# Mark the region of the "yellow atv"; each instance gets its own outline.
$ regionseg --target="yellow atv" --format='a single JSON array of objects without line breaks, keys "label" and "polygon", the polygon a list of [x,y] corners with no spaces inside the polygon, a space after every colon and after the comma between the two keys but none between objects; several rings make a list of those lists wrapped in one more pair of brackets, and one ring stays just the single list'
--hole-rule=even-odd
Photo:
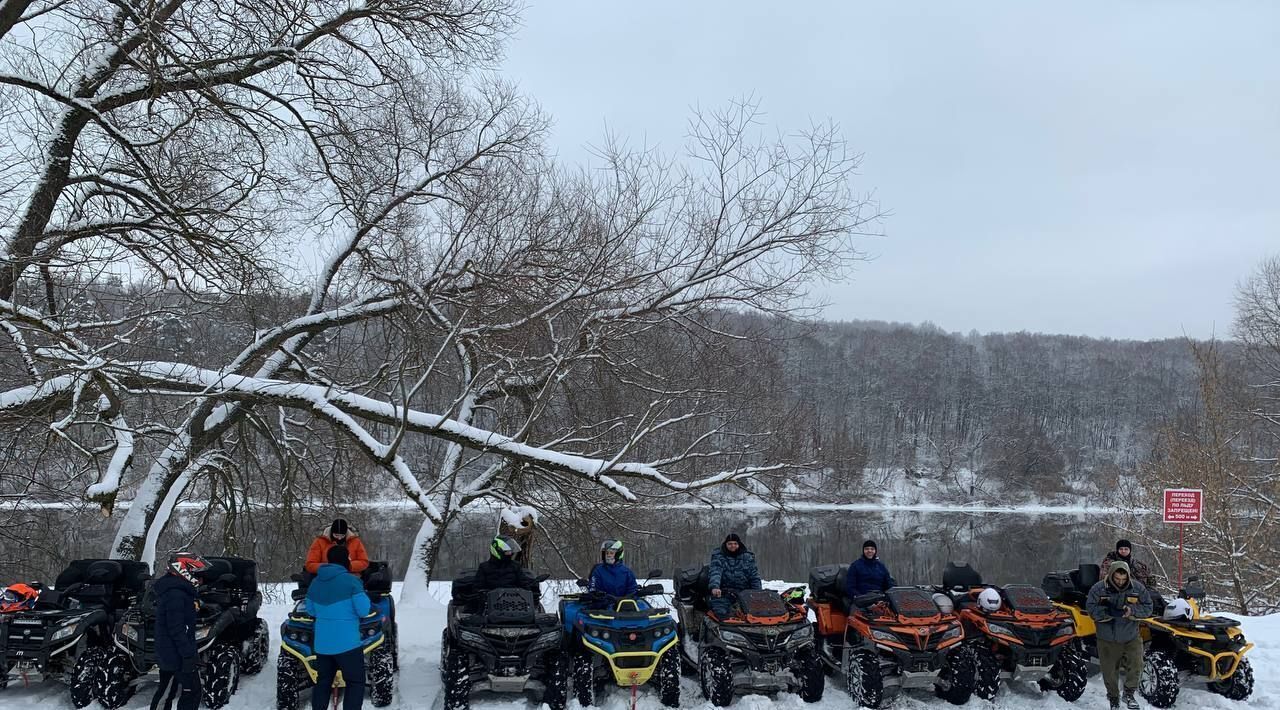
[{"label": "yellow atv", "polygon": [[[1145,648],[1145,658],[1139,692],[1155,708],[1168,708],[1174,705],[1182,684],[1205,684],[1209,690],[1232,700],[1243,701],[1251,695],[1254,681],[1250,661],[1243,656],[1254,646],[1245,639],[1238,621],[1204,614],[1200,611],[1199,602],[1204,596],[1204,590],[1197,577],[1192,576],[1175,600],[1167,603],[1153,591],[1155,616],[1138,621]],[[1096,664],[1096,625],[1084,608],[1089,588],[1099,579],[1098,565],[1081,565],[1076,571],[1051,573],[1045,577],[1044,588],[1059,608],[1073,616],[1077,635],[1090,659]]]}]

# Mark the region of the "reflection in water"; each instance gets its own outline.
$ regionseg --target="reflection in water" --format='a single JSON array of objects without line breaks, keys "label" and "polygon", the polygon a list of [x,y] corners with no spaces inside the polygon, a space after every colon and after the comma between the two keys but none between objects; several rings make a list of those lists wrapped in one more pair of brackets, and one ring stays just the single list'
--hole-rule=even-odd
[{"label": "reflection in water", "polygon": [[[627,547],[626,560],[639,575],[658,567],[669,577],[679,567],[704,564],[727,532],[737,531],[756,555],[763,578],[804,582],[812,565],[850,562],[866,538],[877,540],[881,556],[900,583],[936,584],[947,560],[968,561],[991,583],[1038,583],[1047,571],[1070,568],[1082,561],[1099,561],[1116,534],[1098,521],[1087,516],[974,513],[826,511],[781,514],[773,511],[638,510],[626,516],[629,529],[662,530],[662,534],[626,534],[616,529],[553,533],[572,570],[566,570],[550,544],[539,544],[535,551],[538,571],[558,576],[585,575],[597,558],[600,539],[622,535]],[[184,512],[161,541],[162,550],[186,546],[207,554],[222,550],[227,539],[244,555],[258,559],[264,581],[283,580],[300,567],[312,535],[332,517],[315,514],[294,517],[288,526],[263,515],[228,535],[216,522],[200,527],[199,515]],[[0,538],[0,558],[4,563],[4,583],[18,579],[51,579],[67,560],[99,554],[109,546],[116,520],[104,521],[96,516],[43,512],[26,521],[56,533],[47,538],[47,549],[18,549],[14,542]],[[397,509],[347,511],[346,517],[359,529],[372,558],[391,560],[398,575],[406,567],[421,517],[416,511]],[[487,556],[487,542],[496,530],[496,514],[475,514],[464,517],[442,547],[435,578],[446,579],[472,568]],[[0,525],[15,522],[4,518],[0,513]]]}]

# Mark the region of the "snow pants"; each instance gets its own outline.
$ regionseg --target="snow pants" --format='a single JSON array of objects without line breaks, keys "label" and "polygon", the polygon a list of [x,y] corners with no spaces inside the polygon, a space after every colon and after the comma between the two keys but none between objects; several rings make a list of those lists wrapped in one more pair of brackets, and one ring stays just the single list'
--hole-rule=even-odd
[{"label": "snow pants", "polygon": [[1137,637],[1127,642],[1115,642],[1097,639],[1097,645],[1099,660],[1108,698],[1113,699],[1120,697],[1119,676],[1122,669],[1125,675],[1125,689],[1130,692],[1137,691],[1143,667],[1144,657],[1144,646],[1141,638]]},{"label": "snow pants", "polygon": [[313,664],[317,672],[316,684],[312,690],[312,710],[325,710],[332,694],[332,686],[338,671],[342,672],[345,688],[343,694],[343,710],[357,710],[362,707],[365,695],[365,676],[364,655],[362,647],[358,647],[338,655],[317,655]]},{"label": "snow pants", "polygon": [[173,702],[177,698],[177,710],[197,710],[200,701],[201,693],[198,675],[195,670],[185,671],[171,671],[161,670],[159,674],[159,684],[150,706],[150,710],[172,710]]}]

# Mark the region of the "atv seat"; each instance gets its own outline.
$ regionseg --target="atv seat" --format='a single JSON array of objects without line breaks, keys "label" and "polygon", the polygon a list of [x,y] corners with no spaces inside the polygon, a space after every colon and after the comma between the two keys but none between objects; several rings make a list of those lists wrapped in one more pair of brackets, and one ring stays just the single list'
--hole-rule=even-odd
[{"label": "atv seat", "polygon": [[960,590],[966,591],[973,588],[982,586],[983,582],[980,574],[967,563],[958,563],[953,561],[948,563],[943,572],[942,585],[945,591]]},{"label": "atv seat", "polygon": [[815,567],[810,570],[809,579],[809,588],[813,596],[818,602],[845,605],[846,601],[845,592],[847,579],[848,565],[833,564]]}]

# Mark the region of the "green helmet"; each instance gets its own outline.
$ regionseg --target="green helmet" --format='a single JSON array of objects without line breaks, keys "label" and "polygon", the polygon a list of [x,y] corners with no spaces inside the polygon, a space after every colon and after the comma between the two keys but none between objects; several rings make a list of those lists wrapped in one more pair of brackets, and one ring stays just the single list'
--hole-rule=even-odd
[{"label": "green helmet", "polygon": [[610,539],[603,541],[600,548],[601,552],[601,561],[605,562],[605,553],[610,550],[615,551],[615,562],[622,561],[624,553],[624,548],[622,540]]},{"label": "green helmet", "polygon": [[493,539],[490,548],[491,555],[496,559],[501,559],[505,558],[510,560],[520,553],[522,548],[516,540],[509,536],[498,536]]}]

